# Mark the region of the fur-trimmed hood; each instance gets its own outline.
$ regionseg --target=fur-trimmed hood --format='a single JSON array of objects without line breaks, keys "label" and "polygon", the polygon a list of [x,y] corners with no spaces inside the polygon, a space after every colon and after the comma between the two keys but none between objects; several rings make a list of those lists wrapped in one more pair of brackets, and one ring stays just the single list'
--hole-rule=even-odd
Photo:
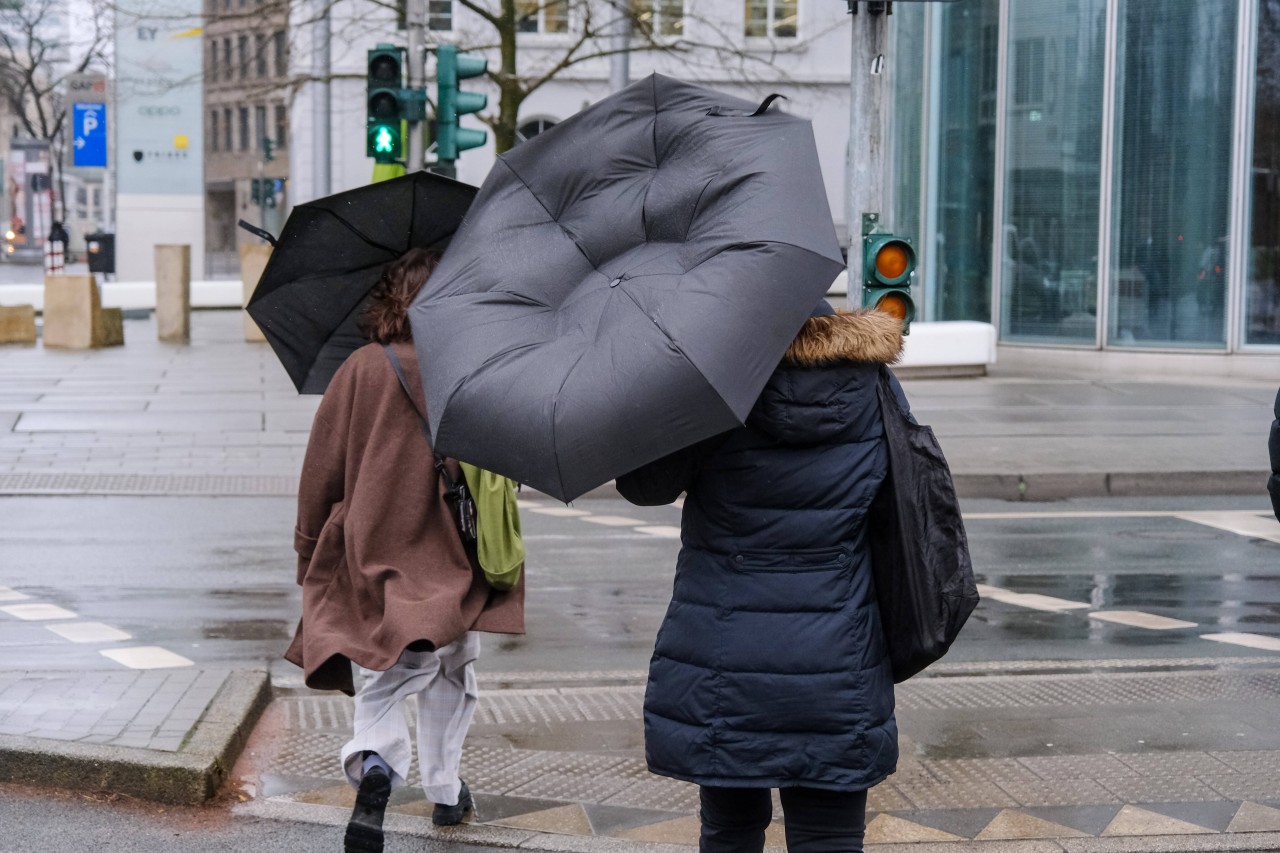
[{"label": "fur-trimmed hood", "polygon": [[748,419],[748,424],[781,444],[808,445],[858,440],[874,431],[880,414],[876,390],[881,367],[899,359],[903,347],[900,321],[885,312],[862,309],[809,318],[767,384]]},{"label": "fur-trimmed hood", "polygon": [[784,356],[784,365],[809,366],[821,366],[840,361],[854,361],[893,364],[900,358],[903,346],[902,322],[886,312],[867,309],[858,309],[808,318]]}]

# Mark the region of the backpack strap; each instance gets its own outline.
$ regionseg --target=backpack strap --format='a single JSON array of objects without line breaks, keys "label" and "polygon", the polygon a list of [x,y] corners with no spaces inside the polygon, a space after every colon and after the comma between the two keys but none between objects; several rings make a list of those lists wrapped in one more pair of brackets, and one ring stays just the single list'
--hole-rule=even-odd
[{"label": "backpack strap", "polygon": [[[402,364],[391,345],[383,344],[384,349],[402,388],[408,399],[418,420],[420,428],[430,447],[431,445],[428,424],[415,404]],[[452,495],[458,492],[458,484],[448,471],[444,457],[433,450],[434,466],[445,482],[447,492]]]}]

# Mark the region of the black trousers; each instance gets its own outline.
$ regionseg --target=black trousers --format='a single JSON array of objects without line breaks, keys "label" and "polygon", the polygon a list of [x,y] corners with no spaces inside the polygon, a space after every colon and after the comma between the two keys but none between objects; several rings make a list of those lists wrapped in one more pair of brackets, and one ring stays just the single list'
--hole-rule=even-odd
[{"label": "black trousers", "polygon": [[[792,787],[780,789],[788,853],[863,853],[867,791],[841,792],[810,788]],[[772,818],[771,790],[759,788],[725,788],[702,786],[701,791],[701,824],[700,853],[761,853],[765,840],[765,831]]]}]

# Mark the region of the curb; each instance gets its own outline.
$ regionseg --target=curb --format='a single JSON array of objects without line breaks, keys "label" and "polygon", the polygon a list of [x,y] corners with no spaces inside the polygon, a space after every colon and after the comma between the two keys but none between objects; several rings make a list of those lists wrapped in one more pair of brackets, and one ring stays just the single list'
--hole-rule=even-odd
[{"label": "curb", "polygon": [[[1280,853],[1280,832],[1224,833],[1217,834],[936,842],[911,842],[867,845],[868,853],[891,853],[908,850],[912,853]],[[432,827],[425,818],[388,812],[384,825],[388,833],[418,839],[421,849],[435,853],[448,853],[462,846],[521,850],[533,853],[692,853],[694,845],[637,841],[595,836],[560,835],[546,832],[487,825],[466,825],[448,828]],[[232,807],[235,814],[270,820],[332,826],[336,830],[347,825],[349,811],[331,806],[307,805],[302,818],[297,804],[255,800]],[[782,848],[766,848],[766,852],[781,853]]]},{"label": "curb", "polygon": [[[1234,495],[1257,496],[1266,494],[1267,471],[1229,471],[1105,472],[1070,473],[1054,472],[1014,474],[972,473],[953,473],[957,496],[961,498],[1035,502],[1043,502],[1086,497],[1157,497]],[[621,498],[613,480],[584,493],[578,499]],[[527,486],[521,493],[535,499],[559,500]]]},{"label": "curb", "polygon": [[0,781],[32,786],[118,793],[149,800],[181,805],[200,805],[213,796],[222,785],[258,719],[272,697],[268,673],[261,671],[236,671],[229,676],[190,733],[180,751],[174,753],[131,747],[89,744],[14,736],[0,736]]}]

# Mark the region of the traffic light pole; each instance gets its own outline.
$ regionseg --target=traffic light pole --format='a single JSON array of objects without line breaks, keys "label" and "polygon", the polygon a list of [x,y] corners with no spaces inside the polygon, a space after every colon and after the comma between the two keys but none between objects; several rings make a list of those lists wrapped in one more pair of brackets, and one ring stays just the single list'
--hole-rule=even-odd
[{"label": "traffic light pole", "polygon": [[[425,87],[424,13],[427,0],[406,0],[407,58],[407,83],[409,90],[420,91]],[[406,122],[405,173],[420,171],[424,168],[425,154],[421,120],[411,119]]]},{"label": "traffic light pole", "polygon": [[885,90],[888,86],[886,57],[889,22],[884,3],[856,2],[851,5],[852,42],[850,131],[847,155],[847,178],[849,182],[846,209],[846,220],[848,230],[851,292],[855,281],[853,271],[860,265],[862,241],[868,227],[886,226],[885,157]]}]

